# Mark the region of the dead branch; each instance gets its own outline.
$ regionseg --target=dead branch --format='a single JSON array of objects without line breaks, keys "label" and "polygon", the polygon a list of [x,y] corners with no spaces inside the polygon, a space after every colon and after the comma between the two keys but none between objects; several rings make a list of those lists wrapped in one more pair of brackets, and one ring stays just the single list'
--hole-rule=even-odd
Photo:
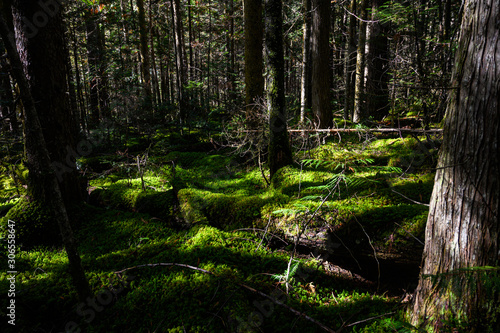
[{"label": "dead branch", "polygon": [[[374,132],[385,133],[407,133],[430,134],[434,134],[441,133],[444,131],[441,129],[427,129],[429,130],[421,129],[399,128],[385,128],[363,129],[358,129],[345,128],[341,129],[288,129],[288,132],[292,133],[297,132],[302,133],[315,132],[330,133],[334,134],[341,133],[354,133],[361,132],[370,133]],[[241,132],[248,133],[254,133],[262,131],[260,130],[241,130]]]},{"label": "dead branch", "polygon": [[275,298],[255,289],[244,284],[238,283],[240,286],[260,295],[261,296],[268,299],[274,303],[283,307],[287,309],[296,315],[300,317],[302,317],[312,322],[320,327],[327,332],[333,333],[337,333],[337,331],[335,331],[326,326],[320,322],[297,310],[281,302]]},{"label": "dead branch", "polygon": [[145,267],[167,266],[175,266],[187,268],[203,272],[203,273],[207,274],[216,275],[212,272],[195,266],[188,265],[186,264],[172,263],[158,263],[154,264],[147,264],[139,265],[127,268],[124,269],[119,271],[115,271],[114,273],[118,275],[122,273],[133,269]]},{"label": "dead branch", "polygon": [[[261,296],[270,300],[274,303],[283,307],[287,309],[298,316],[302,317],[312,322],[320,327],[327,332],[333,333],[337,333],[337,332],[329,328],[320,322],[297,310],[281,302],[273,297],[251,287],[241,283],[236,283],[237,285],[260,295]],[[139,265],[123,269],[119,271],[113,272],[119,276],[120,274],[133,269],[145,267],[170,266],[175,266],[187,268],[198,271],[208,274],[216,276],[216,274],[210,271],[194,266],[186,264],[174,263],[158,263],[154,264],[147,264]]]}]

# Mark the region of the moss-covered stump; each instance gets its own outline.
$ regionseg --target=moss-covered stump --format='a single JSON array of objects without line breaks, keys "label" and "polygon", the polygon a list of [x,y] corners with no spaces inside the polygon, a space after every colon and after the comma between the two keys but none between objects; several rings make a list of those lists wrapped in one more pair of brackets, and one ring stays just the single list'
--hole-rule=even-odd
[{"label": "moss-covered stump", "polygon": [[28,200],[26,197],[17,202],[15,206],[10,209],[4,217],[0,219],[0,232],[5,235],[8,228],[8,220],[15,221],[15,229],[16,243],[26,247],[59,245],[62,242],[57,222],[48,207],[37,202]]}]

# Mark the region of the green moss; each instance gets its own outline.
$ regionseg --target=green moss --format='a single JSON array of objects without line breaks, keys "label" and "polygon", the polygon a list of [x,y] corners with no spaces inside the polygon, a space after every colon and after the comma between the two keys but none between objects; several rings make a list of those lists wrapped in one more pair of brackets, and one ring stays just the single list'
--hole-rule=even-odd
[{"label": "green moss", "polygon": [[61,243],[61,239],[57,222],[48,207],[27,199],[23,199],[18,201],[16,205],[9,210],[5,217],[1,219],[0,224],[1,232],[5,234],[9,220],[15,221],[16,244],[21,244],[28,247],[43,245],[52,245]]},{"label": "green moss", "polygon": [[177,200],[173,189],[168,187],[160,188],[165,185],[161,180],[149,177],[144,177],[145,181],[147,185],[158,189],[158,192],[149,187],[146,191],[142,190],[141,179],[135,179],[130,180],[124,179],[113,183],[106,187],[94,189],[91,194],[91,203],[108,207],[117,208],[149,214],[160,219],[174,224],[177,204]]},{"label": "green moss", "polygon": [[271,192],[271,194],[253,195],[248,196],[244,195],[216,193],[204,190],[190,188],[179,191],[178,195],[181,215],[189,225],[198,224],[209,224],[223,229],[228,228],[233,228],[237,226],[244,226],[249,227],[262,224],[261,220],[266,211],[265,207],[270,202],[278,203],[288,201],[288,197],[278,193]]}]

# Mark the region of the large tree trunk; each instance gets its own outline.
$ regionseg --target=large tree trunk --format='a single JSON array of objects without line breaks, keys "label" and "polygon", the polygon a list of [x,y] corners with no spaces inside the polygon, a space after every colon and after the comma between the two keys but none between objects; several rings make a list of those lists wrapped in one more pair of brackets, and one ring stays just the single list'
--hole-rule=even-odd
[{"label": "large tree trunk", "polygon": [[283,50],[282,13],[282,4],[281,0],[267,0],[265,4],[265,52],[266,56],[268,77],[267,78],[267,100],[269,111],[269,124],[270,130],[268,163],[270,170],[270,179],[282,167],[292,163],[292,157],[288,136],[285,103],[284,82],[284,54]]},{"label": "large tree trunk", "polygon": [[318,123],[318,128],[330,128],[333,124],[333,114],[330,103],[330,82],[331,77],[330,64],[330,48],[329,43],[330,21],[330,0],[312,0],[312,21],[311,40],[312,82],[312,110]]},{"label": "large tree trunk", "polygon": [[466,0],[459,47],[456,57],[456,65],[451,85],[456,87],[451,96],[446,115],[443,145],[437,170],[426,231],[426,239],[420,280],[414,299],[411,316],[413,323],[438,326],[448,319],[465,318],[473,323],[466,331],[486,332],[485,325],[497,315],[499,296],[498,269],[487,270],[478,268],[499,265],[500,151],[500,52],[500,37],[498,25],[500,14],[500,3],[496,0]]},{"label": "large tree trunk", "polygon": [[262,13],[262,0],[244,0],[244,7],[245,42],[245,102],[248,111],[254,109],[254,104],[260,100],[264,95],[263,59],[263,36]]},{"label": "large tree trunk", "polygon": [[[44,193],[50,198],[47,202],[57,219],[67,255],[69,260],[70,272],[78,294],[80,301],[84,302],[89,300],[92,294],[89,284],[82,267],[76,244],[69,221],[61,192],[56,175],[52,169],[49,154],[42,130],[42,124],[39,120],[36,107],[36,101],[31,94],[30,87],[25,75],[29,75],[29,71],[23,71],[23,65],[15,46],[15,41],[3,15],[0,15],[0,34],[5,44],[10,61],[12,65],[12,74],[17,82],[24,105],[24,118],[26,158],[30,167],[30,173],[37,173],[43,177]],[[54,24],[61,19],[59,12],[52,18]],[[20,51],[26,58],[26,50],[21,48]],[[32,7],[37,7],[35,3],[31,1]],[[16,2],[16,6],[21,5]],[[31,7],[26,3],[26,7]],[[64,55],[64,52],[58,51]]]},{"label": "large tree trunk", "polygon": [[[76,152],[75,138],[78,133],[74,133],[74,119],[70,107],[68,95],[67,68],[67,52],[64,34],[64,27],[60,9],[56,2],[43,5],[48,7],[44,10],[38,3],[26,0],[14,0],[13,5],[13,20],[16,33],[16,40],[24,70],[26,74],[39,117],[42,129],[53,166],[56,170],[61,190],[66,203],[81,200],[83,193],[80,188],[75,162]],[[45,179],[44,175],[29,171],[28,190],[33,199],[43,203],[51,200],[50,195],[46,193]],[[33,20],[42,17],[42,12],[48,20],[42,21]]]}]

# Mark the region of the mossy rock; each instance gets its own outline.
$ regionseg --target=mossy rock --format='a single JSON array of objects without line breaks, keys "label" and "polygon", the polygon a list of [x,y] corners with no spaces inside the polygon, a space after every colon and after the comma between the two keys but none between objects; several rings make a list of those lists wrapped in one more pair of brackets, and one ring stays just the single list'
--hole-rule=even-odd
[{"label": "mossy rock", "polygon": [[43,245],[44,246],[56,245],[62,242],[57,221],[47,206],[34,201],[30,201],[27,199],[22,199],[13,207],[9,210],[5,217],[1,218],[0,227],[1,232],[4,233],[7,231],[8,220],[15,221],[16,244],[21,244],[28,247]]}]

